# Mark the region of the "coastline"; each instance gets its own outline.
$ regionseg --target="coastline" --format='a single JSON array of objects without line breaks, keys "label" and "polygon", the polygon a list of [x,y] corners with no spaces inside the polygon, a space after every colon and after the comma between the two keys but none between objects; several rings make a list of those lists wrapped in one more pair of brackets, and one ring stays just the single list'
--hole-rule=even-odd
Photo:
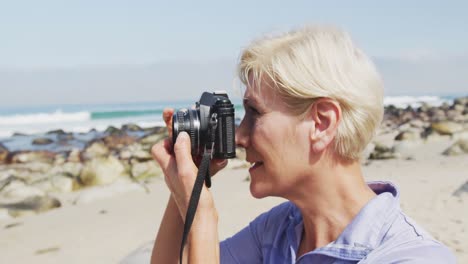
[{"label": "coastline", "polygon": [[[163,127],[142,128],[132,123],[118,128],[110,126],[104,131],[90,131],[81,135],[60,130],[31,136],[30,140],[37,149],[13,150],[9,144],[0,144],[0,263],[118,263],[127,256],[148,258],[148,248],[155,236],[169,195],[159,168],[153,160],[149,152],[151,146],[168,136]],[[468,201],[468,96],[437,107],[422,105],[417,108],[386,107],[384,120],[375,138],[366,150],[362,161],[365,178],[369,181],[390,180],[401,189],[401,208],[437,239],[447,245],[456,255],[460,263],[468,262],[468,242],[465,238],[468,213],[465,209]],[[247,225],[255,217],[284,200],[276,198],[257,200],[249,194],[247,165],[242,150],[238,150],[238,159],[231,160],[227,168],[214,178],[212,189],[219,214],[219,231],[220,239],[228,237]],[[130,255],[137,248],[137,254]]]}]

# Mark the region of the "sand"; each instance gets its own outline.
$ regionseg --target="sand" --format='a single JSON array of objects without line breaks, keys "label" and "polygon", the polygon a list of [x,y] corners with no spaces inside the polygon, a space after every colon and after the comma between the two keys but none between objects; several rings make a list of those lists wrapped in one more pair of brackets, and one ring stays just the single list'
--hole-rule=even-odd
[{"label": "sand", "polygon": [[[141,248],[140,260],[144,263],[151,247],[151,242],[155,237],[169,194],[162,179],[156,179],[147,186],[149,192],[145,192],[143,188],[84,204],[73,205],[72,202],[79,193],[62,194],[60,198],[64,204],[62,208],[49,211],[42,214],[0,221],[0,263],[119,263],[135,249]],[[397,160],[373,161],[363,167],[366,180],[389,180],[398,185],[401,192],[401,205],[404,211],[434,236],[451,248],[456,255],[459,263],[468,263],[468,192],[453,196],[454,192],[468,180],[468,156],[446,157],[438,154],[446,144],[423,145],[410,151],[418,154],[409,160]],[[221,239],[231,235],[245,226],[256,216],[284,200],[277,198],[256,199],[251,197],[249,191],[249,182],[245,180],[248,174],[247,169],[228,169],[221,172],[214,179],[212,189],[219,214],[219,234]]]}]

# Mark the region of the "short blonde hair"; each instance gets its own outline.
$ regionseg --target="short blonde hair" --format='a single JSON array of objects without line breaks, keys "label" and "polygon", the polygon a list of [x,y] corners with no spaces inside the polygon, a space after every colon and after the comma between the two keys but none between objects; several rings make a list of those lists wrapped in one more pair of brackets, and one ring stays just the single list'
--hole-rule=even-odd
[{"label": "short blonde hair", "polygon": [[316,98],[323,97],[329,98],[338,102],[342,110],[342,118],[333,144],[334,150],[340,157],[353,160],[359,159],[365,147],[372,139],[378,126],[382,122],[383,112],[383,83],[373,63],[362,51],[355,47],[349,35],[342,31],[333,27],[323,26],[311,26],[276,36],[269,36],[255,41],[243,51],[238,68],[238,73],[241,80],[245,85],[249,85],[249,75],[252,74],[254,82],[259,84],[262,78],[267,77],[274,83],[273,87],[295,114],[303,116]]}]

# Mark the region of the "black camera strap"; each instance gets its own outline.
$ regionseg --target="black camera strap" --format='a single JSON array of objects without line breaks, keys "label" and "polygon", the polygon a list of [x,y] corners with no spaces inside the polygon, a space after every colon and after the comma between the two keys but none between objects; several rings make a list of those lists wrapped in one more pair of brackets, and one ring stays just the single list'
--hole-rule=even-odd
[{"label": "black camera strap", "polygon": [[180,264],[182,264],[184,247],[192,224],[195,216],[201,193],[204,183],[209,188],[211,187],[210,164],[212,157],[215,139],[215,134],[217,123],[216,114],[215,112],[210,120],[210,125],[208,129],[208,139],[204,151],[195,182],[193,187],[186,214],[183,233],[181,245],[180,250]]}]

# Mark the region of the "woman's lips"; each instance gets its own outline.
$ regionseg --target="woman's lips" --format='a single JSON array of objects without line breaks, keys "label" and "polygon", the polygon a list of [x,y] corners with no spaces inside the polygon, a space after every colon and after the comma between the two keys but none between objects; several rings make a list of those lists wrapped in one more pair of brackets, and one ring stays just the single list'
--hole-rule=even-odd
[{"label": "woman's lips", "polygon": [[264,164],[262,163],[264,162],[254,162],[251,167],[250,166],[249,172],[251,172],[255,170]]}]

